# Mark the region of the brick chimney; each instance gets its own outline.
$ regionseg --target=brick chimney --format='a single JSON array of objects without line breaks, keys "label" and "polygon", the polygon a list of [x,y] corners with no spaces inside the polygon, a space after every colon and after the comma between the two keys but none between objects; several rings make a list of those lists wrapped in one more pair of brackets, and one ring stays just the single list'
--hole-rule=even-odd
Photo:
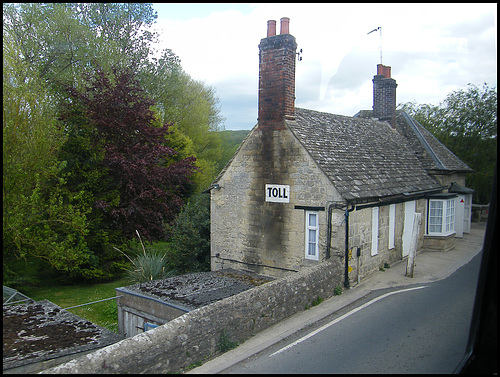
[{"label": "brick chimney", "polygon": [[276,36],[276,21],[270,20],[268,24],[267,37],[262,39],[259,45],[259,85],[258,116],[258,130],[279,130],[285,128],[285,119],[294,117],[295,85],[295,67],[296,51],[297,45],[294,37],[289,34],[289,18],[281,18],[280,29],[280,34]]},{"label": "brick chimney", "polygon": [[388,121],[394,129],[396,126],[396,89],[397,85],[395,80],[391,78],[391,67],[378,64],[377,67],[377,75],[374,76],[373,81],[373,113],[374,117],[378,118],[382,121]]}]

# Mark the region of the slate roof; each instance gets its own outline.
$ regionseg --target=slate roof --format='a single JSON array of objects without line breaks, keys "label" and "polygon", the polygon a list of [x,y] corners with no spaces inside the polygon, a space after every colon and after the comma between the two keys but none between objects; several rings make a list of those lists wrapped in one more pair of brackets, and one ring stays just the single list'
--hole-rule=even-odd
[{"label": "slate roof", "polygon": [[455,182],[453,182],[450,187],[448,191],[448,192],[452,193],[467,194],[473,194],[475,190],[461,185]]},{"label": "slate roof", "polygon": [[[474,171],[448,149],[427,130],[417,121],[410,116],[403,110],[396,110],[396,125],[397,129],[406,139],[409,146],[415,153],[426,170],[430,172],[433,171],[437,173],[466,172]],[[356,117],[372,118],[373,114],[373,110],[363,110],[354,116]]]},{"label": "slate roof", "polygon": [[440,142],[427,130],[417,121],[412,118],[405,111],[399,110],[396,113],[396,120],[398,129],[406,138],[408,142],[421,161],[425,169],[429,170],[438,170],[450,172],[454,171],[461,172],[472,172],[473,170],[463,162]]},{"label": "slate roof", "polygon": [[302,144],[345,199],[350,200],[381,198],[410,193],[438,190],[443,187],[428,174],[404,137],[390,127],[388,123],[360,117],[349,117],[299,108],[295,108],[295,120],[287,120],[287,125]]}]

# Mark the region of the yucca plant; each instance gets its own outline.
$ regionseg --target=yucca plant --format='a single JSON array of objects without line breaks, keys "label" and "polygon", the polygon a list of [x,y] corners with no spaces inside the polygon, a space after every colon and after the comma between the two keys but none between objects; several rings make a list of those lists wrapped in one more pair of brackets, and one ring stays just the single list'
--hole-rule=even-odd
[{"label": "yucca plant", "polygon": [[141,283],[147,281],[156,280],[165,278],[176,275],[176,271],[168,268],[167,257],[166,253],[154,248],[145,248],[138,231],[136,230],[142,249],[142,253],[137,254],[135,257],[131,257],[117,248],[114,248],[122,253],[123,253],[132,264],[132,268],[126,270],[128,280],[132,283]]}]

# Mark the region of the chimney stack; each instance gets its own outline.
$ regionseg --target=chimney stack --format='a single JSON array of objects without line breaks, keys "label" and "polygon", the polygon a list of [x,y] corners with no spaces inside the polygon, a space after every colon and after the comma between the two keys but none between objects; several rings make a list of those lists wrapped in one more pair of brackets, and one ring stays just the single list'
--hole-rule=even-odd
[{"label": "chimney stack", "polygon": [[378,64],[377,67],[377,75],[374,76],[373,81],[373,115],[380,120],[389,122],[392,127],[396,128],[396,89],[397,85],[395,80],[391,78],[391,67]]},{"label": "chimney stack", "polygon": [[297,45],[294,37],[289,34],[289,18],[285,17],[281,19],[281,26],[280,34],[276,36],[276,21],[270,20],[268,23],[267,38],[263,38],[259,45],[259,83],[258,116],[258,130],[279,130],[285,128],[285,119],[294,117],[295,85],[295,67],[296,51]]}]

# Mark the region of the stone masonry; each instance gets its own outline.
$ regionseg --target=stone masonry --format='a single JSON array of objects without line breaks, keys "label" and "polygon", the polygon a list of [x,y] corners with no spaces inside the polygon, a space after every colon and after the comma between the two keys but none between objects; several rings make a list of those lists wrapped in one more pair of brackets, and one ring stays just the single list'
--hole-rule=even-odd
[{"label": "stone masonry", "polygon": [[[301,267],[314,265],[325,260],[326,232],[327,211],[325,207],[326,203],[341,200],[340,195],[291,132],[287,129],[277,131],[261,130],[254,128],[218,182],[220,188],[211,190],[211,269],[234,268],[276,277],[284,276],[288,273],[298,271]],[[319,226],[319,247],[321,251],[319,261],[305,260],[305,211],[302,207],[320,207]],[[265,202],[265,184],[281,184],[290,186],[290,203]],[[342,238],[333,247],[342,248]]]}]

